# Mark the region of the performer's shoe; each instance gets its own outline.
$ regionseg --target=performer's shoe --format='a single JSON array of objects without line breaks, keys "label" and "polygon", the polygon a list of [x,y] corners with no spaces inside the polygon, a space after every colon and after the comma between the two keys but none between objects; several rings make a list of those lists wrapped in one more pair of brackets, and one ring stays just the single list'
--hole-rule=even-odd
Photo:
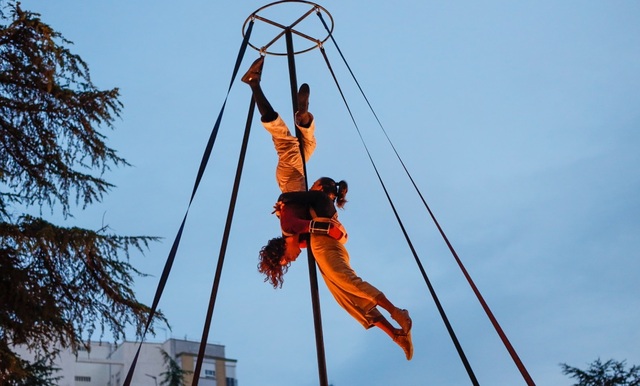
[{"label": "performer's shoe", "polygon": [[310,91],[309,84],[303,83],[300,87],[297,96],[297,111],[300,115],[308,112],[309,99]]},{"label": "performer's shoe", "polygon": [[241,79],[242,82],[249,84],[258,84],[261,79],[261,74],[264,63],[264,56],[260,56],[259,58],[254,61],[248,70]]},{"label": "performer's shoe", "polygon": [[300,87],[297,96],[297,102],[298,108],[295,115],[296,124],[302,127],[309,127],[309,126],[313,120],[313,115],[308,112],[310,90],[309,85],[304,82]]},{"label": "performer's shoe", "polygon": [[393,341],[400,346],[403,350],[406,356],[406,360],[411,360],[413,356],[413,346],[411,336],[411,332],[407,333],[399,333],[394,335]]},{"label": "performer's shoe", "polygon": [[409,315],[409,310],[396,308],[396,309],[391,315],[394,320],[398,323],[405,334],[409,333],[411,329],[412,325],[412,321]]}]

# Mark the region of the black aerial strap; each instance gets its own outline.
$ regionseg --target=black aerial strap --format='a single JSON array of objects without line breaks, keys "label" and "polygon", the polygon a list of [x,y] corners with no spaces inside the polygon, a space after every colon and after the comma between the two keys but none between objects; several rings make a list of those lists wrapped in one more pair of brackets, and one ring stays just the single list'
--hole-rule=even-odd
[{"label": "black aerial strap", "polygon": [[144,330],[141,336],[141,340],[124,382],[123,386],[130,386],[144,339],[156,314],[158,305],[171,270],[180,242],[190,207],[193,201],[209,160],[217,135],[228,97],[235,78],[239,70],[242,59],[246,50],[253,25],[253,21],[251,21],[241,45],[230,82],[229,87],[222,106],[210,136],[202,158],[191,196],[185,214],[171,248],[162,273],[159,282]]},{"label": "black aerial strap", "polygon": [[[332,40],[355,82],[369,107],[392,147],[392,148],[405,171],[424,204],[428,212],[438,229],[464,275],[493,325],[495,329],[520,372],[528,386],[536,386],[523,363],[517,354],[495,317],[468,273],[461,260],[444,232],[417,186],[415,182],[386,132],[364,92],[336,42],[333,36],[331,35]],[[329,31],[328,27],[323,18],[321,13],[317,13],[327,31]],[[463,359],[466,368],[467,363],[465,359]],[[472,370],[468,366],[467,371]]]},{"label": "black aerial strap", "polygon": [[385,184],[371,155],[344,95],[323,47],[321,51],[333,78],[359,135],[364,147],[370,161],[378,178],[395,216],[418,266],[426,283],[430,293],[443,320],[453,342],[474,386],[478,386],[479,384],[450,323],[442,305],[421,262],[410,238],[391,198]]},{"label": "black aerial strap", "polygon": [[[319,378],[319,386],[328,386],[328,380],[323,337],[321,313],[317,275],[315,260],[312,252],[309,239],[307,247],[307,251],[310,286],[314,322]],[[292,35],[290,28],[286,28],[285,33],[290,80],[291,91],[294,120],[295,122],[295,113],[298,109],[297,102],[297,82]],[[301,157],[303,161],[303,168],[305,179],[305,187],[308,191],[308,181],[306,165],[306,160],[303,158],[305,153],[303,149],[304,143],[301,138],[301,134],[296,125],[296,135],[299,141]]]},{"label": "black aerial strap", "polygon": [[242,144],[235,177],[234,184],[221,245],[213,284],[208,308],[200,344],[199,351],[193,375],[192,386],[197,386],[207,345],[208,338],[218,290],[231,227],[241,179],[243,167],[247,149],[252,120],[255,107],[255,102],[252,96],[245,127],[245,131]]}]

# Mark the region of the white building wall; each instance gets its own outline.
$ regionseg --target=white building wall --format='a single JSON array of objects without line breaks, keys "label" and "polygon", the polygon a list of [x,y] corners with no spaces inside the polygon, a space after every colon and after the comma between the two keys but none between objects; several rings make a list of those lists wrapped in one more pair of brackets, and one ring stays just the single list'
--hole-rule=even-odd
[{"label": "white building wall", "polygon": [[226,372],[226,377],[232,378],[236,378],[236,363],[234,362],[228,362],[225,364]]},{"label": "white building wall", "polygon": [[68,364],[75,370],[72,380],[72,385],[81,386],[89,386],[108,385],[112,373],[119,370],[123,364],[111,357],[117,347],[109,343],[92,343],[91,347],[91,351],[78,351],[77,358],[69,353],[69,359],[76,362]]},{"label": "white building wall", "polygon": [[[164,361],[160,350],[163,345],[156,343],[143,343],[137,363],[135,371],[133,375],[131,384],[138,386],[156,386],[156,381],[159,386],[161,379],[160,374],[166,371],[164,365]],[[126,342],[120,346],[116,352],[119,359],[125,364],[122,368],[122,372],[115,377],[113,385],[122,385],[125,379],[140,343]]]},{"label": "white building wall", "polygon": [[[130,342],[125,342],[119,345],[97,342],[92,342],[90,351],[79,351],[77,357],[67,350],[62,351],[53,366],[60,369],[54,376],[61,376],[58,386],[122,386],[140,343]],[[131,384],[135,386],[159,386],[163,378],[160,374],[166,371],[161,349],[165,350],[173,358],[182,355],[197,356],[199,343],[179,340],[171,339],[163,343],[143,343]],[[224,380],[210,377],[211,371],[215,371],[216,360],[209,358],[204,358],[199,384],[203,386],[215,386],[224,384]],[[226,376],[235,378],[235,361],[224,358],[224,346],[218,345],[207,345],[206,354],[224,360]],[[34,360],[33,355],[24,348],[16,347],[16,351],[23,358],[27,360]]]}]

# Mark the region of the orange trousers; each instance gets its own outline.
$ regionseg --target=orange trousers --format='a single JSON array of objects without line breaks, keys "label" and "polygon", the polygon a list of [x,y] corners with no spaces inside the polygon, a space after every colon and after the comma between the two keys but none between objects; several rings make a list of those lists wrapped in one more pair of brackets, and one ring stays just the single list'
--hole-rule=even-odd
[{"label": "orange trousers", "polygon": [[349,261],[349,255],[343,244],[326,235],[311,234],[311,249],[322,276],[329,290],[339,305],[367,329],[382,318],[382,315],[376,307],[376,297],[383,293],[376,288],[360,278],[351,267]]},{"label": "orange trousers", "polygon": [[[280,189],[283,193],[295,191],[306,191],[303,161],[301,156],[298,138],[290,132],[286,124],[279,115],[274,121],[261,123],[272,136],[273,143],[278,156],[278,163],[276,169],[276,179]],[[315,121],[312,121],[309,127],[296,126],[301,132],[305,158],[305,162],[309,160],[316,147],[316,140],[314,135],[315,129]]]}]

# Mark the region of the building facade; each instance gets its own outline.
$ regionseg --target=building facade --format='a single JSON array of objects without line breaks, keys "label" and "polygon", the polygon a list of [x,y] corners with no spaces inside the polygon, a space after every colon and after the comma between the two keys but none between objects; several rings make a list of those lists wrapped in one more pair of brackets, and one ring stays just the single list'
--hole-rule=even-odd
[{"label": "building facade", "polygon": [[[84,350],[75,355],[69,350],[62,351],[54,366],[60,370],[54,375],[61,377],[57,383],[61,386],[122,386],[140,343],[132,342],[125,342],[118,344],[99,342],[92,342],[90,352]],[[163,373],[168,371],[162,352],[166,352],[183,370],[189,372],[185,377],[185,385],[190,386],[198,355],[200,343],[192,341],[174,339],[170,339],[162,343],[143,343],[132,380],[131,386],[159,386],[164,378]],[[224,345],[207,344],[199,378],[199,385],[206,386],[238,386],[236,371],[237,360],[226,358]],[[24,359],[29,359],[29,352],[21,353]]]}]

